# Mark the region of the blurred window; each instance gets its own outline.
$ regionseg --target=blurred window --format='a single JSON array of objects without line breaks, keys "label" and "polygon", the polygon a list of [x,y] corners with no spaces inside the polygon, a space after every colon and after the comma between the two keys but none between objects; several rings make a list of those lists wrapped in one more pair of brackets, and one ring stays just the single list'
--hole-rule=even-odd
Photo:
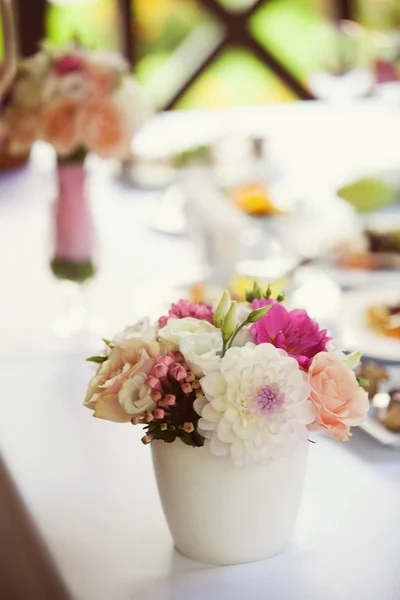
[{"label": "blurred window", "polygon": [[[382,59],[392,61],[398,59],[400,19],[400,0],[49,0],[46,21],[47,34],[54,42],[63,43],[75,36],[91,47],[123,48],[132,60],[136,74],[147,90],[158,108],[183,108],[258,104],[312,97],[308,85],[310,74],[317,71],[339,72],[334,63],[341,59],[334,32],[334,22],[344,18],[358,20],[368,33],[356,43],[363,67],[377,50],[371,46],[377,44]],[[380,31],[379,35],[369,35],[372,30]],[[123,40],[118,34],[122,30]],[[31,0],[33,6],[38,0]]]}]

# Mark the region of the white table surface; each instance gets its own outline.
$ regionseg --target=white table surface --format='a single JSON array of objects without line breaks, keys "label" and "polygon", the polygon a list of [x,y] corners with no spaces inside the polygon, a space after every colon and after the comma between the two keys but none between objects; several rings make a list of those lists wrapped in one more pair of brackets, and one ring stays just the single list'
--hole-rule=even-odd
[{"label": "white table surface", "polygon": [[[0,444],[6,463],[39,527],[70,590],[76,600],[187,600],[213,599],[239,600],[243,598],[281,600],[398,600],[400,596],[400,454],[379,446],[359,431],[348,444],[323,439],[311,447],[305,491],[292,546],[284,554],[264,562],[236,567],[213,567],[194,563],[175,553],[160,506],[148,448],[141,445],[139,428],[96,420],[80,405],[91,369],[82,359],[96,348],[90,340],[55,345],[48,332],[59,291],[48,272],[48,215],[52,176],[47,164],[35,160],[29,170],[0,178],[0,378],[3,386],[0,396]],[[93,174],[93,202],[100,239],[101,270],[94,286],[96,310],[104,313],[108,329],[145,310],[141,285],[152,283],[149,305],[157,293],[157,275],[178,264],[180,269],[194,265],[193,252],[186,240],[163,237],[147,229],[144,222],[155,201],[152,195],[121,188],[96,167]],[[372,105],[350,110],[315,106],[315,112],[301,105],[288,109],[257,110],[259,120],[277,130],[292,122],[290,136],[297,138],[295,123],[310,133],[305,147],[315,152],[315,137],[321,141],[321,132],[313,129],[315,119],[332,131],[318,151],[341,159],[342,151],[329,124],[339,119],[339,110],[348,111],[347,144],[356,146],[355,137],[363,130],[365,139],[374,136],[364,158],[364,166],[378,163],[385,151],[395,164],[399,139],[394,133],[398,120]],[[160,118],[149,129],[149,140],[165,128],[184,137],[182,130],[194,115]],[[202,113],[200,118],[217,122],[231,117]],[[374,117],[386,125],[383,135]]]}]

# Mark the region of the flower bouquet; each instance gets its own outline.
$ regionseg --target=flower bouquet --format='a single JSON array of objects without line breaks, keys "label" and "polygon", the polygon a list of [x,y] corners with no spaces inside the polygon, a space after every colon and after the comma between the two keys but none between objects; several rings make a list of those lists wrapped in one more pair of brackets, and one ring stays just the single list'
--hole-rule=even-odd
[{"label": "flower bouquet", "polygon": [[129,72],[127,63],[117,54],[90,50],[76,43],[72,43],[58,49],[44,44],[39,52],[20,63],[15,81],[3,107],[1,124],[7,138],[9,154],[25,155],[36,140],[42,140],[54,146],[58,159],[58,181],[59,193],[55,208],[55,248],[51,268],[57,277],[78,282],[84,281],[93,275],[93,227],[89,207],[85,199],[85,179],[83,163],[87,153],[92,152],[102,157],[122,160],[130,156],[133,135],[150,115],[151,111],[141,88]]},{"label": "flower bouquet", "polygon": [[269,288],[265,293],[255,284],[245,303],[232,302],[229,293],[225,291],[217,307],[181,300],[154,324],[145,318],[111,340],[105,340],[104,352],[87,360],[98,364],[97,371],[90,383],[84,403],[98,418],[144,426],[143,444],[151,444],[157,480],[165,514],[177,548],[189,557],[209,563],[234,564],[266,558],[282,550],[290,541],[303,486],[310,436],[319,431],[340,440],[348,440],[351,427],[362,423],[368,409],[367,393],[361,388],[353,371],[360,359],[360,353],[346,355],[304,310],[288,310],[282,303],[283,297],[272,298]]}]

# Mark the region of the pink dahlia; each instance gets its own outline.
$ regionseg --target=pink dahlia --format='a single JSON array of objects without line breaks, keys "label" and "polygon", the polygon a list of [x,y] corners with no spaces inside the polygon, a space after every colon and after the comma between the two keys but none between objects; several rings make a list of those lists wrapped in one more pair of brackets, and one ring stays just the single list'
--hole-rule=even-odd
[{"label": "pink dahlia", "polygon": [[254,339],[257,344],[270,343],[276,347],[284,350],[291,356],[296,359],[301,367],[308,370],[315,355],[326,350],[326,344],[331,338],[327,336],[327,330],[319,330],[318,324],[313,321],[304,310],[297,310],[288,311],[282,304],[272,299],[268,300],[262,299],[253,301],[253,309],[268,305],[272,305],[267,314],[261,319],[252,325],[251,330]]},{"label": "pink dahlia", "polygon": [[207,304],[202,302],[198,303],[191,302],[182,298],[178,303],[172,305],[172,306],[168,313],[168,316],[161,316],[158,321],[159,327],[164,327],[170,318],[177,318],[179,319],[189,317],[195,318],[201,320],[205,320],[213,324],[213,314],[212,307]]}]

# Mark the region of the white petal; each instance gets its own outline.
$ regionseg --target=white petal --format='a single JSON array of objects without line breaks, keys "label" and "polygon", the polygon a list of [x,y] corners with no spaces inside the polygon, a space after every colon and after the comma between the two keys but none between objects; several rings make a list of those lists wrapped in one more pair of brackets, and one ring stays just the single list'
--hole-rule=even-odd
[{"label": "white petal", "polygon": [[208,404],[208,400],[203,396],[198,396],[195,400],[193,405],[194,409],[199,416],[201,416],[203,408]]},{"label": "white petal", "polygon": [[207,375],[201,379],[200,384],[204,393],[212,397],[224,395],[226,390],[227,385],[225,380],[220,373],[212,373]]},{"label": "white petal", "polygon": [[216,429],[217,425],[216,423],[209,421],[203,418],[200,418],[198,422],[198,427],[203,431],[213,431]]},{"label": "white petal", "polygon": [[230,446],[227,444],[221,441],[217,438],[214,435],[210,442],[210,450],[214,455],[219,456],[227,456],[229,453]]},{"label": "white petal", "polygon": [[202,417],[208,421],[213,422],[211,423],[216,423],[220,421],[222,416],[222,413],[215,410],[213,408],[210,404],[206,404],[208,405],[205,405],[202,411]]},{"label": "white petal", "polygon": [[240,440],[238,439],[232,444],[231,449],[231,455],[233,459],[237,462],[243,460],[244,454],[245,456],[245,444]]},{"label": "white petal", "polygon": [[211,406],[217,411],[221,412],[225,410],[227,406],[227,404],[225,396],[217,396],[217,397],[211,399]]},{"label": "white petal", "polygon": [[221,420],[218,424],[217,429],[217,435],[220,440],[227,443],[231,443],[235,441],[236,437],[232,429],[232,425],[231,424],[226,422],[226,421]]}]

